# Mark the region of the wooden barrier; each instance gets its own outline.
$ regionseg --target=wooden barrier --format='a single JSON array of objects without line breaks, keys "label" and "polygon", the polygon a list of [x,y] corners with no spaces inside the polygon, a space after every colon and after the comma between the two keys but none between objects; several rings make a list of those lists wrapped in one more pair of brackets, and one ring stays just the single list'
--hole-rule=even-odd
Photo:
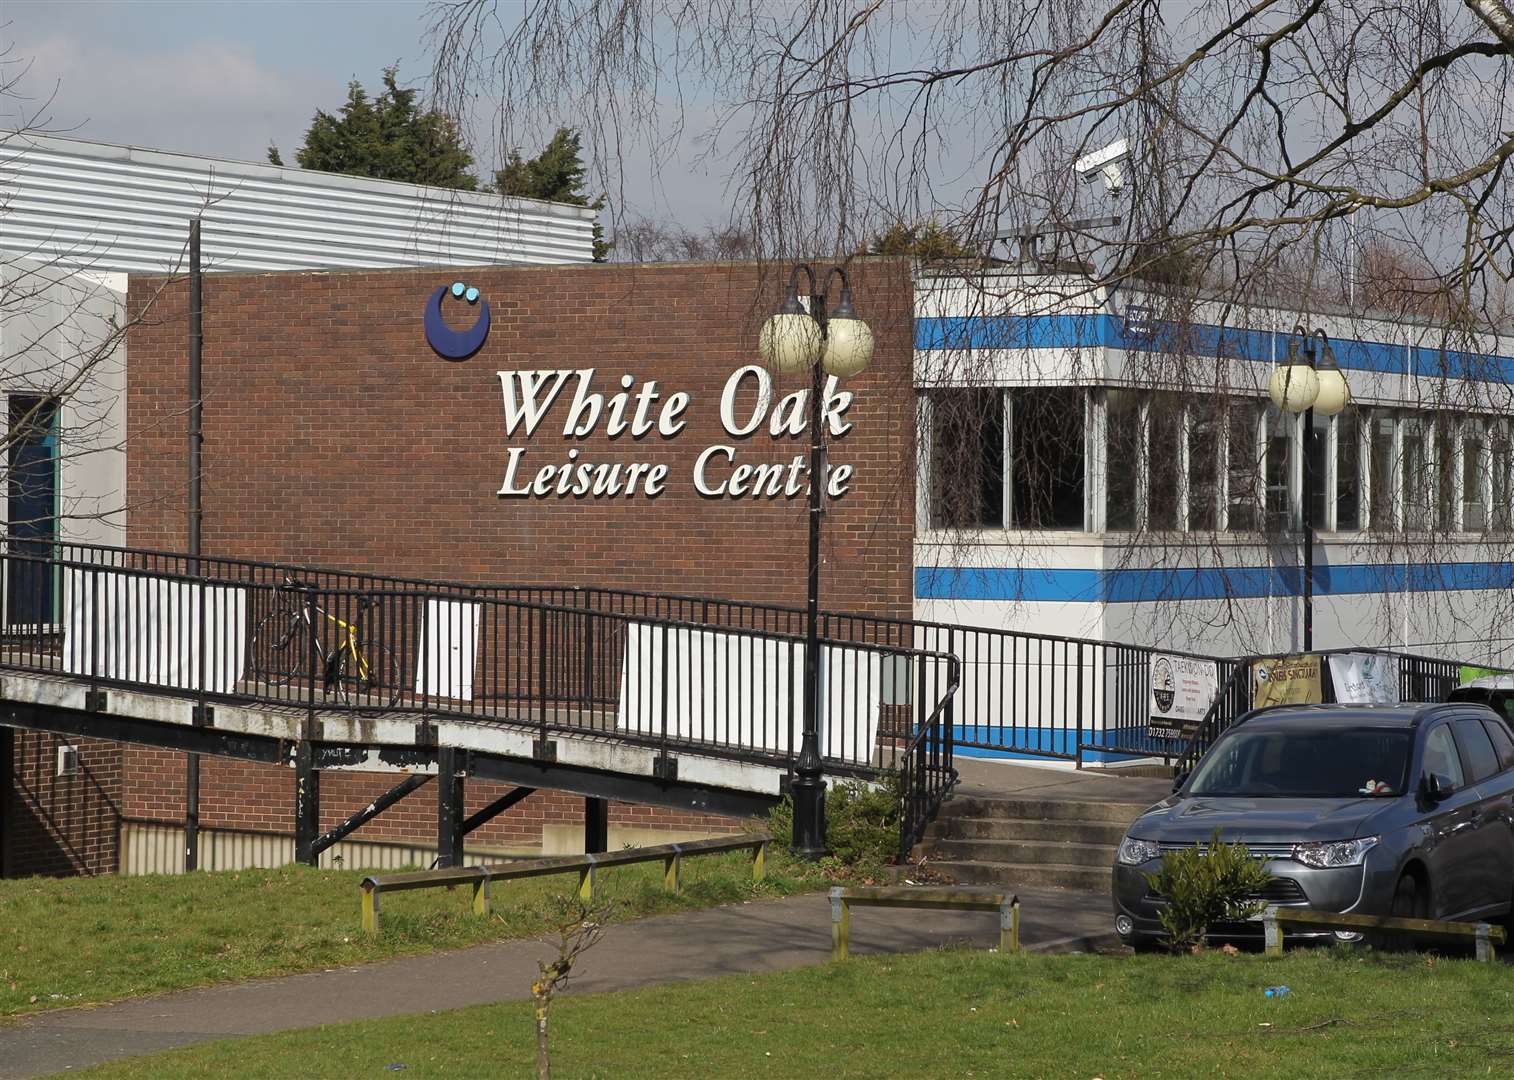
[{"label": "wooden barrier", "polygon": [[578,895],[585,902],[592,900],[598,868],[658,861],[664,862],[664,885],[670,892],[681,890],[681,865],[683,857],[741,850],[751,850],[754,883],[765,879],[767,849],[771,839],[764,834],[731,838],[719,838],[620,850],[612,852],[541,858],[512,863],[368,876],[360,883],[362,930],[375,935],[381,926],[381,893],[447,886],[472,885],[473,913],[486,916],[491,908],[490,882],[533,877],[575,871],[579,873]]},{"label": "wooden barrier", "polygon": [[835,887],[830,890],[833,944],[832,960],[844,960],[849,954],[850,907],[857,906],[895,907],[974,911],[997,911],[1000,916],[999,952],[1008,954],[1020,952],[1020,904],[1014,894],[906,887],[888,888],[853,888]]},{"label": "wooden barrier", "polygon": [[1486,923],[1476,923],[1324,912],[1306,908],[1288,908],[1272,905],[1263,914],[1264,950],[1267,955],[1281,956],[1283,949],[1283,926],[1290,925],[1336,930],[1397,932],[1419,936],[1474,940],[1477,960],[1491,962],[1496,956],[1495,946],[1505,944],[1507,934],[1503,928]]}]

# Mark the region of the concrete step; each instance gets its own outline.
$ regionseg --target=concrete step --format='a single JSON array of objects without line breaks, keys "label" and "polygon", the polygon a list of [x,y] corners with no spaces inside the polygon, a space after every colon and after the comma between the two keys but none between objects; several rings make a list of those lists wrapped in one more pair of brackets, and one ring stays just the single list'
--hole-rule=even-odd
[{"label": "concrete step", "polygon": [[991,885],[1012,890],[1021,887],[1053,887],[1107,894],[1110,890],[1112,871],[1111,866],[1094,867],[1060,863],[1036,863],[941,861],[932,860],[929,866],[963,884]]},{"label": "concrete step", "polygon": [[972,840],[1006,840],[1086,843],[1107,845],[1112,849],[1123,837],[1126,825],[1116,822],[1000,818],[943,817],[936,820],[927,828],[926,843],[955,839]]},{"label": "concrete step", "polygon": [[950,839],[934,842],[930,848],[931,861],[1041,865],[1070,865],[1082,867],[1101,867],[1107,873],[1113,864],[1115,849],[1113,845],[1069,842],[1055,842]]},{"label": "concrete step", "polygon": [[1125,827],[1151,805],[1145,803],[1078,800],[995,798],[973,795],[954,795],[943,802],[938,818],[994,818],[998,819],[1076,821],[1114,823]]}]

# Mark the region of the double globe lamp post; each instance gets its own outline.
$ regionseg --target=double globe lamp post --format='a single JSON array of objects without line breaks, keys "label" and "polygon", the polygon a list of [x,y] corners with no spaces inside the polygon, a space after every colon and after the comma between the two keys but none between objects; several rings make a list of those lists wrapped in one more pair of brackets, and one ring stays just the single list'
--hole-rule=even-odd
[{"label": "double globe lamp post", "polygon": [[1273,370],[1269,382],[1269,396],[1278,409],[1295,415],[1303,414],[1302,517],[1304,539],[1303,596],[1303,652],[1313,651],[1313,553],[1315,534],[1313,507],[1316,481],[1309,451],[1311,439],[1315,438],[1314,419],[1316,415],[1329,417],[1340,413],[1350,401],[1350,391],[1326,334],[1318,329],[1307,333],[1301,325],[1295,325],[1287,350],[1287,361]]},{"label": "double globe lamp post", "polygon": [[[820,545],[825,489],[828,483],[823,407],[826,375],[847,378],[865,370],[875,349],[872,331],[853,308],[849,278],[843,267],[831,266],[818,290],[816,274],[808,264],[798,264],[790,273],[785,300],[760,330],[758,349],[762,361],[779,374],[810,374],[809,414],[810,450],[808,516],[808,572],[804,666],[804,696],[802,740],[791,789],[793,804],[793,848],[801,858],[817,860],[825,854],[825,786],[818,737],[821,700],[819,612]],[[801,274],[808,282],[808,311],[801,301],[798,290]],[[828,308],[828,293],[837,279],[841,290],[834,308]]]}]

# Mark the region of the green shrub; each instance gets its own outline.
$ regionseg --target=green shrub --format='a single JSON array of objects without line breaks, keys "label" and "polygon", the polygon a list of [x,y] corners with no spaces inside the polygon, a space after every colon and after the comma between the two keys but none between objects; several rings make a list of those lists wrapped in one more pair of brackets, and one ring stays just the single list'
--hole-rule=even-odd
[{"label": "green shrub", "polygon": [[[899,802],[898,779],[891,775],[875,786],[856,780],[828,780],[826,796],[826,842],[832,859],[848,868],[875,868],[893,861],[899,851]],[[793,806],[791,797],[786,797],[769,814],[769,828],[776,844],[788,848],[793,843]]]},{"label": "green shrub", "polygon": [[1159,915],[1172,951],[1192,951],[1203,944],[1212,923],[1243,921],[1261,912],[1267,903],[1256,898],[1270,878],[1262,860],[1254,859],[1244,844],[1222,842],[1217,828],[1206,846],[1196,845],[1163,856],[1160,871],[1145,875],[1152,890],[1168,900]]}]

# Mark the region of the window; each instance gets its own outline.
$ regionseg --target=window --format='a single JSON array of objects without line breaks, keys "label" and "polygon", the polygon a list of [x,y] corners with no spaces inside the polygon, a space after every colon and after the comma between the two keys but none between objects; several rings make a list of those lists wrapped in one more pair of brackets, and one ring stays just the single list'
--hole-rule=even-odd
[{"label": "window", "polygon": [[1410,734],[1404,729],[1321,730],[1255,727],[1249,724],[1222,739],[1198,764],[1188,790],[1189,795],[1256,798],[1345,797],[1360,796],[1369,779],[1388,784],[1387,796],[1402,793],[1408,766]]},{"label": "window", "polygon": [[1009,422],[1011,502],[1013,528],[1082,530],[1085,526],[1085,392],[1077,387],[1052,389],[1018,389],[1011,392]]},{"label": "window", "polygon": [[1229,531],[1251,531],[1259,528],[1257,495],[1263,460],[1258,445],[1259,408],[1254,402],[1237,402],[1229,412],[1229,439],[1227,461],[1227,518]]},{"label": "window", "polygon": [[1431,525],[1432,494],[1431,490],[1433,478],[1430,469],[1430,437],[1423,418],[1404,418],[1402,425],[1402,449],[1400,457],[1403,509],[1402,528],[1415,531],[1428,529]]},{"label": "window", "polygon": [[1493,429],[1490,441],[1491,505],[1488,510],[1490,527],[1497,530],[1509,530],[1511,521],[1511,506],[1510,473],[1514,460],[1507,427],[1500,422]]},{"label": "window", "polygon": [[1270,531],[1282,531],[1291,528],[1291,489],[1290,466],[1293,458],[1290,452],[1292,440],[1290,416],[1269,405],[1265,411],[1265,433],[1266,445],[1265,468],[1265,528]]},{"label": "window", "polygon": [[1348,408],[1335,417],[1336,429],[1336,529],[1346,531],[1362,528],[1361,499],[1362,446],[1364,430],[1369,421],[1360,411]]},{"label": "window", "polygon": [[1180,528],[1178,512],[1181,481],[1184,427],[1182,399],[1174,394],[1152,394],[1149,400],[1149,439],[1146,457],[1149,474],[1147,486],[1148,527],[1154,531],[1171,531]]},{"label": "window", "polygon": [[1328,519],[1327,513],[1331,495],[1329,459],[1331,418],[1314,414],[1312,430],[1304,433],[1307,440],[1306,452],[1312,490],[1309,520],[1316,529],[1325,529]]},{"label": "window", "polygon": [[1004,526],[1004,394],[998,389],[947,389],[931,393],[930,426],[930,522],[934,528],[979,528]]},{"label": "window", "polygon": [[[56,402],[42,397],[17,395],[9,397],[9,419],[11,438],[8,453],[8,479],[7,521],[11,554],[52,559],[58,534],[58,411]],[[57,622],[58,591],[52,567],[41,563],[18,562],[13,566],[6,585],[6,620],[9,625],[34,625]]]},{"label": "window", "polygon": [[1461,756],[1467,767],[1470,782],[1476,783],[1501,771],[1499,761],[1489,736],[1481,722],[1475,719],[1459,719],[1454,721],[1455,739],[1461,751]]},{"label": "window", "polygon": [[1198,403],[1189,408],[1188,446],[1188,529],[1196,531],[1214,531],[1219,525],[1221,437],[1226,414],[1219,410],[1211,410]]},{"label": "window", "polygon": [[1369,527],[1374,531],[1387,532],[1395,529],[1396,508],[1398,501],[1398,476],[1396,468],[1394,441],[1396,424],[1391,412],[1373,411],[1368,422],[1370,430],[1369,467],[1370,506]]},{"label": "window", "polygon": [[1425,774],[1439,777],[1448,791],[1459,790],[1465,786],[1465,780],[1457,750],[1452,738],[1451,729],[1448,724],[1443,724],[1429,731],[1425,743],[1423,770]]},{"label": "window", "polygon": [[1455,421],[1449,415],[1442,413],[1434,416],[1429,422],[1434,435],[1436,528],[1448,532],[1454,528],[1457,475],[1454,442]]},{"label": "window", "polygon": [[1487,527],[1487,515],[1484,500],[1484,478],[1486,474],[1485,449],[1482,423],[1473,420],[1467,422],[1464,428],[1461,453],[1462,497],[1462,529],[1466,531],[1481,531]]},{"label": "window", "polygon": [[1499,760],[1500,771],[1514,766],[1514,739],[1503,722],[1496,720],[1484,720],[1483,724],[1486,729]]},{"label": "window", "polygon": [[1142,451],[1142,396],[1135,391],[1111,389],[1106,392],[1106,407],[1105,528],[1110,531],[1134,531],[1138,526],[1139,476],[1144,455]]}]

